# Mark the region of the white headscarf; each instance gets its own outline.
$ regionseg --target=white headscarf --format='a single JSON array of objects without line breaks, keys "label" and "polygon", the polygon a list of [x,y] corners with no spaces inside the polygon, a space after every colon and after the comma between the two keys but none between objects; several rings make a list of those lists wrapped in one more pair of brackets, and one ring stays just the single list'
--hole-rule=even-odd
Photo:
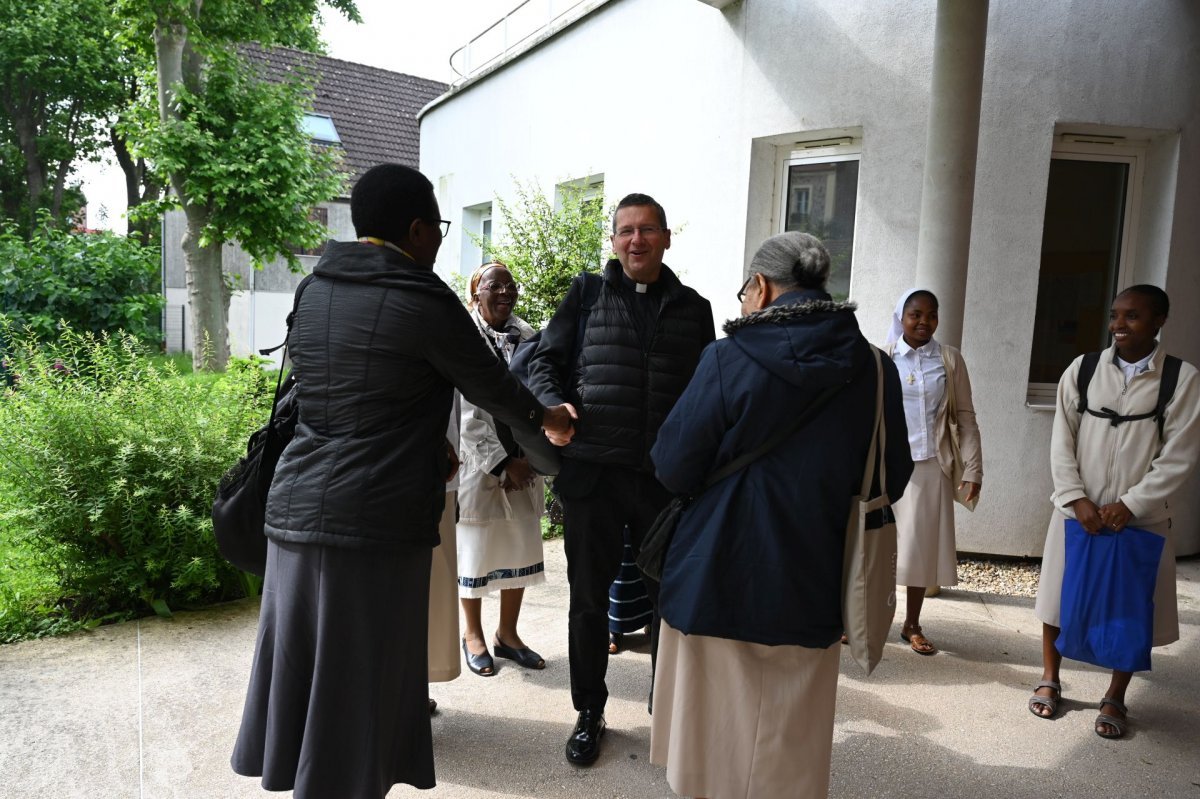
[{"label": "white headscarf", "polygon": [[892,315],[891,322],[886,338],[885,344],[889,346],[900,340],[904,334],[902,321],[904,308],[909,298],[921,288],[913,287],[901,294]]}]

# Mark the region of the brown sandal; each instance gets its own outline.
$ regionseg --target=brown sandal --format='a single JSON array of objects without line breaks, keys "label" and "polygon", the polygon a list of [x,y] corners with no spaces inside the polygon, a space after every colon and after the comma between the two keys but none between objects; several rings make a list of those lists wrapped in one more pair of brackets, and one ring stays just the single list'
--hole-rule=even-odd
[{"label": "brown sandal", "polygon": [[912,651],[924,656],[928,656],[936,654],[938,650],[922,633],[921,626],[915,626],[902,629],[900,636],[903,641],[910,644]]}]

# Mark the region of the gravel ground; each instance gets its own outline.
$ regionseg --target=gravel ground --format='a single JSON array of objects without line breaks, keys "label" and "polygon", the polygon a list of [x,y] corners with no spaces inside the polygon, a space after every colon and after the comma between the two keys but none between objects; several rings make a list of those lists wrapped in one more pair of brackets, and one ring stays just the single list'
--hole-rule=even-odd
[{"label": "gravel ground", "polygon": [[1036,593],[1040,571],[1040,563],[1036,561],[960,558],[958,562],[958,571],[959,583],[955,588],[961,590],[992,594],[1034,597]]}]

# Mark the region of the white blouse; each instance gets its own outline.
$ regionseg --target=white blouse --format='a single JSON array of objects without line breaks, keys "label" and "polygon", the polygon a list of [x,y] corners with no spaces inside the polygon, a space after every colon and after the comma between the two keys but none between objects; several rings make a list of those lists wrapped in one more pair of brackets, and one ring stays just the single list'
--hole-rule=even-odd
[{"label": "white blouse", "polygon": [[945,392],[946,374],[940,346],[934,338],[918,349],[911,348],[904,339],[900,338],[895,345],[893,356],[901,381],[911,455],[914,462],[935,458],[937,453],[936,417]]}]

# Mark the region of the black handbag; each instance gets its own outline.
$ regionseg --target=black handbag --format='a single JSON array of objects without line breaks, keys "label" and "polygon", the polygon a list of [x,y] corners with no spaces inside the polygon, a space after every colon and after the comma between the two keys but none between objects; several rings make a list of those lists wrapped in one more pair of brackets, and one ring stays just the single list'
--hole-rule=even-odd
[{"label": "black handbag", "polygon": [[660,583],[667,552],[682,513],[696,497],[712,486],[744,468],[801,429],[832,396],[841,390],[844,384],[838,384],[823,390],[800,415],[794,423],[772,437],[758,448],[731,461],[708,476],[700,488],[694,492],[675,496],[659,514],[644,537],[636,561],[638,568],[647,579]]},{"label": "black handbag", "polygon": [[[261,577],[265,575],[267,544],[265,533],[265,507],[269,490],[280,455],[294,436],[299,417],[297,397],[297,377],[294,370],[283,380],[283,367],[281,363],[271,414],[267,424],[251,434],[247,446],[247,454],[225,473],[220,480],[212,508],[213,529],[220,554],[238,569]],[[289,334],[302,293],[312,279],[311,275],[301,281],[297,289],[292,312],[286,317]],[[265,356],[283,347],[283,362],[287,356],[287,337],[284,343],[276,347],[259,351]]]},{"label": "black handbag", "polygon": [[296,380],[294,372],[289,374],[286,383],[277,388],[277,398],[269,422],[254,432],[249,439],[246,456],[222,476],[212,507],[213,530],[221,555],[240,570],[263,577],[265,573],[267,542],[265,534],[265,507],[269,490],[280,455],[293,436],[299,416],[296,398]]}]

